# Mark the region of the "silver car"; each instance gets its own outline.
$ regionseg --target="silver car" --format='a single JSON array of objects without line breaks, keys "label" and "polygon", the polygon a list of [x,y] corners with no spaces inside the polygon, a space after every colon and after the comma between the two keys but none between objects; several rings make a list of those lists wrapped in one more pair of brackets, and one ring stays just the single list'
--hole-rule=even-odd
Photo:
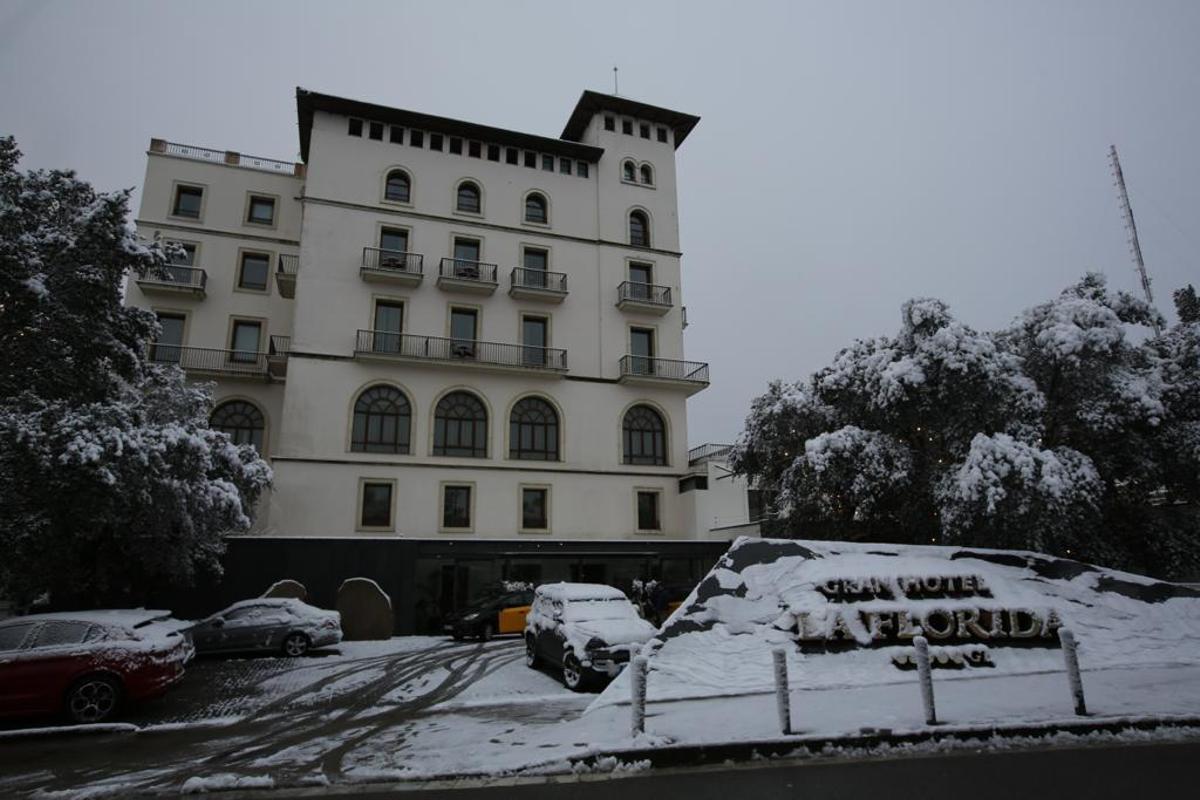
[{"label": "silver car", "polygon": [[311,649],[337,644],[342,640],[339,612],[320,609],[296,599],[274,598],[260,598],[240,602],[197,623],[190,632],[197,654],[236,652],[276,652],[292,657],[302,656]]}]

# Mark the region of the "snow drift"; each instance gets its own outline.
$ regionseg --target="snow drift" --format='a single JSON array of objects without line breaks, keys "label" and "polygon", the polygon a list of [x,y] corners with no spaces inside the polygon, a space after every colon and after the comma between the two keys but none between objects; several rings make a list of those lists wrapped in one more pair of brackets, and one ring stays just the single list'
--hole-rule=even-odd
[{"label": "snow drift", "polygon": [[[1200,592],[1181,586],[1030,552],[959,548],[740,538],[642,649],[649,661],[648,696],[651,700],[722,696],[773,690],[772,648],[786,647],[792,688],[826,688],[915,680],[905,670],[911,668],[912,636],[924,632],[938,661],[935,680],[1063,670],[1057,632],[1064,625],[1076,633],[1082,669],[1134,665],[1200,663]],[[592,708],[629,700],[629,676],[622,673],[593,704]]]}]

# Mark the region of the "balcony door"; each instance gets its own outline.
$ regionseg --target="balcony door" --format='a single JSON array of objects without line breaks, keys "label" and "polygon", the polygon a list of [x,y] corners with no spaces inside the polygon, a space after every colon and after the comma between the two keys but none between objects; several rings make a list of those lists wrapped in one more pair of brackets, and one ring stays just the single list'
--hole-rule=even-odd
[{"label": "balcony door", "polygon": [[522,321],[522,340],[523,363],[528,366],[542,367],[546,365],[546,348],[548,344],[548,319],[544,317],[532,316],[523,316]]},{"label": "balcony door", "polygon": [[404,307],[402,303],[383,301],[377,301],[375,308],[373,327],[373,351],[385,353],[399,353],[401,349]]},{"label": "balcony door", "polygon": [[523,251],[523,278],[521,285],[533,288],[547,288],[548,254],[546,250],[528,248]]},{"label": "balcony door", "polygon": [[631,370],[634,374],[649,375],[654,373],[655,345],[655,333],[653,329],[639,328],[631,328],[630,335]]},{"label": "balcony door", "polygon": [[161,327],[161,332],[151,347],[151,357],[153,361],[164,363],[180,363],[183,342],[186,317],[180,314],[172,314],[159,313],[155,314]]},{"label": "balcony door", "polygon": [[379,244],[379,266],[386,269],[407,270],[406,256],[408,251],[408,232],[402,229],[388,228],[383,228],[380,233]]},{"label": "balcony door", "polygon": [[481,277],[479,264],[481,257],[481,245],[479,240],[462,238],[456,238],[454,242],[454,277],[477,280]]},{"label": "balcony door", "polygon": [[651,284],[653,284],[653,269],[652,264],[635,262],[629,264],[629,298],[635,300],[649,301],[653,299],[651,295]]},{"label": "balcony door", "polygon": [[262,322],[242,320],[235,320],[232,331],[230,361],[244,363],[253,363],[258,360],[261,348],[262,328]]},{"label": "balcony door", "polygon": [[475,309],[459,308],[452,308],[451,313],[450,327],[451,337],[451,355],[456,358],[475,358],[477,353],[478,323],[478,313]]}]

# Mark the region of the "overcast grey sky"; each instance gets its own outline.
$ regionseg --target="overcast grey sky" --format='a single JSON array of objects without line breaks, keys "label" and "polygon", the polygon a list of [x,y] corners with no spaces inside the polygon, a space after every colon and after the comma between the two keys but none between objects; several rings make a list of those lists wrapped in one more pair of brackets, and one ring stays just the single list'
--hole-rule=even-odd
[{"label": "overcast grey sky", "polygon": [[75,2],[0,0],[0,131],[17,135],[28,167],[71,167],[103,189],[138,185],[150,136],[278,158],[297,158],[295,86],[556,137],[583,88],[612,91],[612,65],[619,65],[621,94],[703,117],[678,154],[688,358],[711,362],[713,384],[690,401],[690,443],[732,439],[740,430],[749,402],[773,377],[797,378],[822,366],[851,339],[895,332],[902,301],[918,294],[942,297],[965,322],[980,328],[998,327],[1091,269],[1103,271],[1114,288],[1137,289],[1107,160],[1108,144],[1119,148],[1159,309],[1173,318],[1169,292],[1200,275],[1200,2],[648,2]]}]

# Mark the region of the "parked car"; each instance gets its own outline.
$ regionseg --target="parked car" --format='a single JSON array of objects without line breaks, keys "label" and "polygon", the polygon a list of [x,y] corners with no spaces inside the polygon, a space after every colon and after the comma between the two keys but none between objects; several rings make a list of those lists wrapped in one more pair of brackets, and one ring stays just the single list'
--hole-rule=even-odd
[{"label": "parked car", "polygon": [[469,637],[477,637],[484,642],[498,634],[521,634],[525,628],[527,616],[535,595],[532,589],[509,591],[501,589],[486,594],[465,608],[447,615],[443,622],[443,629],[457,641]]},{"label": "parked car", "polygon": [[10,618],[0,622],[0,716],[12,717],[62,713],[76,723],[96,723],[111,719],[125,703],[136,702],[160,695],[183,677],[185,664],[194,656],[194,648],[184,632],[188,623],[170,619],[170,612],[126,609],[38,614]]},{"label": "parked car", "polygon": [[583,691],[598,687],[619,673],[629,661],[632,653],[656,634],[656,628],[639,616],[635,607],[621,591],[607,585],[574,583],[556,583],[539,586],[525,626],[526,664],[536,669],[544,662],[561,668],[564,685],[575,691]]},{"label": "parked car", "polygon": [[195,624],[190,631],[197,653],[204,654],[239,652],[277,652],[290,657],[302,656],[312,649],[336,644],[343,640],[339,612],[320,609],[293,598],[258,598],[239,602]]}]

